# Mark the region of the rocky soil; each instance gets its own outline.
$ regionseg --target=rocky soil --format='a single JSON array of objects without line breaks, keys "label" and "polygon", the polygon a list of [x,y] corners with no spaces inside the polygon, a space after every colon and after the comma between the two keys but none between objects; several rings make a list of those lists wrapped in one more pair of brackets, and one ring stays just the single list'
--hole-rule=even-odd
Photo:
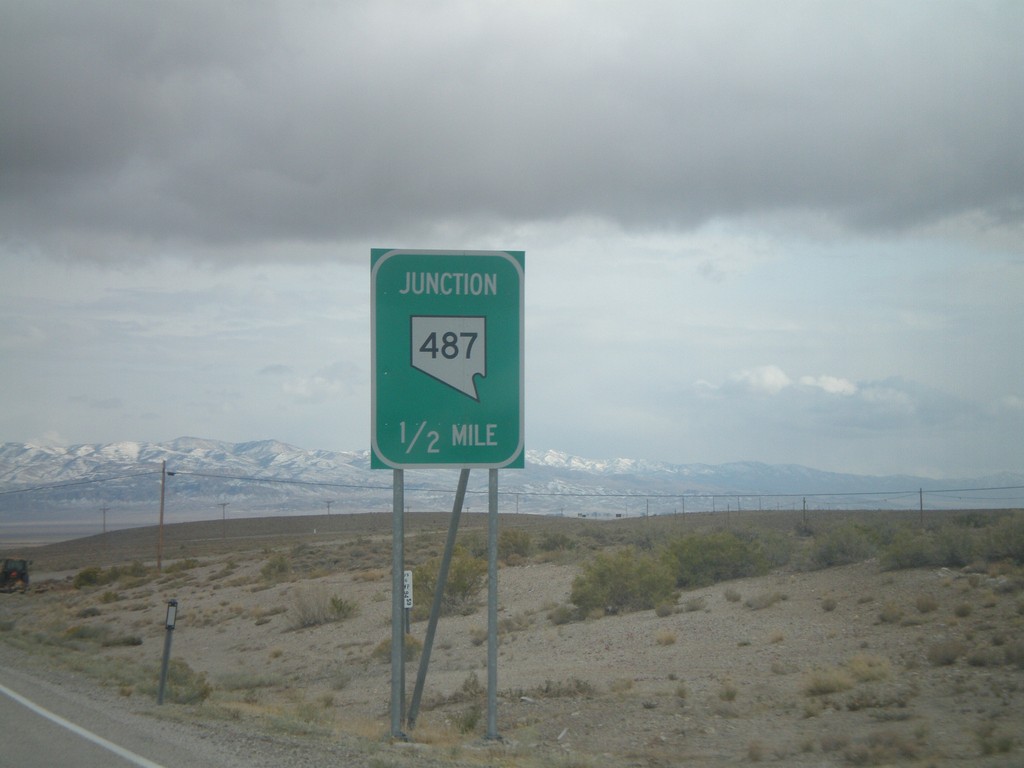
[{"label": "rocky soil", "polygon": [[[390,535],[386,516],[354,518],[304,518],[268,532],[234,520],[229,531],[213,525],[183,526],[168,535],[162,574],[126,575],[111,583],[75,588],[73,580],[85,567],[124,567],[134,559],[152,562],[152,532],[110,535],[41,548],[34,553],[35,578],[29,595],[0,595],[0,663],[26,665],[51,678],[66,676],[119,707],[247,743],[276,759],[289,754],[296,765],[360,764],[383,766],[446,764],[532,766],[728,766],[759,762],[793,766],[868,765],[1021,766],[1024,717],[1024,609],[1017,574],[941,569],[884,571],[875,560],[818,571],[784,570],[681,593],[675,608],[557,623],[579,568],[596,546],[615,545],[617,536],[589,535],[589,548],[526,558],[499,571],[499,741],[485,740],[486,612],[483,601],[468,614],[444,617],[439,625],[419,720],[407,744],[389,739],[390,657],[380,645],[390,639]],[[172,654],[183,674],[177,699],[157,709],[152,695],[163,646],[165,604],[171,598],[180,604]],[[407,552],[421,561],[440,552],[447,524],[443,516],[424,517],[409,528]],[[503,517],[537,536],[554,523]],[[634,536],[640,522],[590,523]],[[329,614],[325,623],[298,626],[318,606]],[[470,521],[459,540],[481,536],[482,521]],[[410,635],[422,641],[427,622],[415,621]],[[576,537],[584,521],[557,522]],[[407,665],[407,691],[411,693],[418,663]],[[344,604],[353,614],[337,621],[333,610]]]}]

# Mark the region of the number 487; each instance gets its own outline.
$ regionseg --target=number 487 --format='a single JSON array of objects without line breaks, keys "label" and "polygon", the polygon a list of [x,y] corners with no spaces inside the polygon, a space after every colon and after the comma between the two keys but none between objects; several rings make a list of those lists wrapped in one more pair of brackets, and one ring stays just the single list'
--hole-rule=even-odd
[{"label": "number 487", "polygon": [[473,347],[479,334],[475,332],[465,332],[457,333],[453,331],[444,332],[440,338],[440,345],[438,341],[438,333],[431,331],[420,346],[419,351],[430,355],[433,360],[440,354],[443,358],[451,360],[461,356],[464,349],[464,357],[467,361],[471,359]]}]

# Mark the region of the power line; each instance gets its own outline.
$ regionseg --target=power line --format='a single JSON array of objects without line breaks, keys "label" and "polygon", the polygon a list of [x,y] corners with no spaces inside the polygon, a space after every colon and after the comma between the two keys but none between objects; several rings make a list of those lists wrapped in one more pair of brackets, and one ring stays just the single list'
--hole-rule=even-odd
[{"label": "power line", "polygon": [[[726,499],[775,498],[840,498],[874,496],[886,501],[918,495],[922,489],[899,490],[889,489],[876,491],[790,492],[692,492],[678,493],[638,491],[624,492],[550,491],[506,490],[501,494],[531,497],[542,497],[650,499],[711,498]],[[168,476],[186,476],[244,482],[377,491],[391,491],[391,486],[304,480],[286,478],[237,475],[183,470],[166,471]],[[7,495],[69,488],[161,474],[158,469],[108,477],[86,479],[0,491],[0,495]],[[1016,490],[1024,490],[1024,485],[937,489],[925,489],[927,494],[953,494]],[[406,492],[431,493],[449,493],[451,488],[409,487]],[[488,494],[487,489],[467,489],[467,494]],[[1011,500],[1018,498],[1012,497],[996,497],[1001,500]],[[981,501],[987,497],[976,497]]]},{"label": "power line", "polygon": [[0,491],[0,495],[8,495],[75,487],[84,485],[95,484],[160,474],[160,470],[151,470],[142,472],[110,477],[86,479],[45,485],[35,486],[26,488],[5,490]]}]

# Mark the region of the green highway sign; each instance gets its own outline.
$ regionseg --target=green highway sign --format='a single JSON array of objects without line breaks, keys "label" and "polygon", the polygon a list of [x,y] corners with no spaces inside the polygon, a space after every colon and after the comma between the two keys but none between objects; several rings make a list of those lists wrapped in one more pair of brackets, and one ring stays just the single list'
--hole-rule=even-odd
[{"label": "green highway sign", "polygon": [[521,468],[524,464],[523,409],[523,311],[525,254],[521,251],[448,251],[371,249],[372,422],[372,467],[379,468],[449,467],[454,468]]}]

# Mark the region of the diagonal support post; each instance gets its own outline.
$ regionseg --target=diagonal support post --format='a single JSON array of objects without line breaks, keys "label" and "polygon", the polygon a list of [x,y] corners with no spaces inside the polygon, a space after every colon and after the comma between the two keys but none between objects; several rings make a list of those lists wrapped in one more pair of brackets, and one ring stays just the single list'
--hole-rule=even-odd
[{"label": "diagonal support post", "polygon": [[445,549],[438,576],[417,676],[409,709],[407,723],[409,728],[413,729],[415,725],[430,658],[437,625],[440,615],[447,579],[455,545],[457,532],[467,488],[470,470],[466,468],[461,470],[455,497]]}]

